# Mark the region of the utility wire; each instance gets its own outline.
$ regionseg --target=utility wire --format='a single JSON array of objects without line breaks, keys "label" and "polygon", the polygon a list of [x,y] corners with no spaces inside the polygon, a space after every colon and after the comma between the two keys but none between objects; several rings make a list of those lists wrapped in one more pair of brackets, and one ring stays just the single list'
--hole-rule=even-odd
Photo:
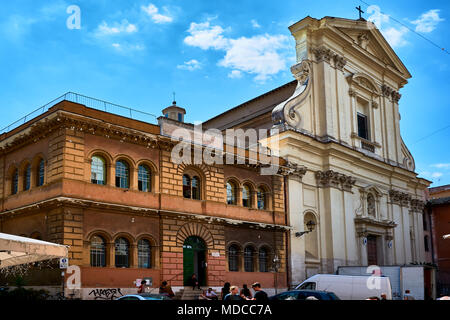
[{"label": "utility wire", "polygon": [[[389,18],[396,22],[405,27],[412,32],[416,34],[422,38],[427,41],[434,46],[438,48],[443,52],[449,55],[450,55],[450,52],[444,48],[440,46],[436,43],[429,39],[423,35],[417,32],[413,29],[411,28],[407,25],[396,19],[390,15],[389,15],[385,13],[380,10],[379,12],[384,15],[390,16],[389,17]],[[359,0],[359,1],[367,6],[369,6],[371,5],[362,0]]]},{"label": "utility wire", "polygon": [[422,138],[421,138],[412,144],[414,145],[421,141],[426,139],[433,135],[434,135],[449,128],[450,128],[450,125],[448,125],[444,127],[433,132],[426,136]]}]

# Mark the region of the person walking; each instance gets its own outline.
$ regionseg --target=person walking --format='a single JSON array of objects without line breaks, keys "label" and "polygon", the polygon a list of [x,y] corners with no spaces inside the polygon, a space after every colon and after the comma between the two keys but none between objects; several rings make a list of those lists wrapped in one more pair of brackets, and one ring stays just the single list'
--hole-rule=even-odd
[{"label": "person walking", "polygon": [[243,284],[243,287],[240,293],[240,296],[245,299],[247,300],[251,300],[253,298],[250,289],[248,289],[247,284]]},{"label": "person walking", "polygon": [[244,300],[239,294],[239,288],[236,286],[231,286],[230,289],[230,293],[225,296],[224,301],[240,301]]},{"label": "person walking", "polygon": [[269,301],[267,293],[261,289],[261,284],[258,282],[254,282],[256,283],[252,284],[252,288],[255,292],[254,297],[251,299],[260,302],[267,302]]},{"label": "person walking", "polygon": [[225,296],[229,294],[230,292],[230,284],[231,283],[227,282],[223,285],[225,286],[221,289],[221,299],[224,300]]}]

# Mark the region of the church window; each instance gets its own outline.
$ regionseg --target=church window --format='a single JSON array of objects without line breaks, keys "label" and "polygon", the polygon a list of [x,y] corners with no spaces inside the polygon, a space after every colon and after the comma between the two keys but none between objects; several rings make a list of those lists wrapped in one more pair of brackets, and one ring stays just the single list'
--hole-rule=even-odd
[{"label": "church window", "polygon": [[369,140],[368,121],[368,120],[367,116],[360,113],[357,114],[358,128],[358,135],[359,137],[364,139]]}]

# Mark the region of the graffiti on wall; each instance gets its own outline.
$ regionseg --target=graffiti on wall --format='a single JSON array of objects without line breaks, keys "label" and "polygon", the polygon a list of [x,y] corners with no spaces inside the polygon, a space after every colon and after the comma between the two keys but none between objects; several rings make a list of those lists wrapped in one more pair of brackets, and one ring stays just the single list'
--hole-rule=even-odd
[{"label": "graffiti on wall", "polygon": [[88,295],[90,298],[94,298],[94,300],[113,300],[122,296],[124,295],[122,293],[119,287],[114,289],[94,289],[90,291]]}]

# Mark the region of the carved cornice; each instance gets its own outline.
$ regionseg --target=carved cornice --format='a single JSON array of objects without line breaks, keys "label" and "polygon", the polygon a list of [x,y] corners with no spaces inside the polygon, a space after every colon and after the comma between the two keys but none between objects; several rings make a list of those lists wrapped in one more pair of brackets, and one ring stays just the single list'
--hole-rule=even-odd
[{"label": "carved cornice", "polygon": [[345,66],[347,62],[347,60],[342,56],[337,54],[330,49],[329,49],[324,46],[320,46],[320,47],[315,48],[312,50],[317,62],[321,62],[325,61],[329,63],[333,62],[333,66],[338,69],[342,71]]},{"label": "carved cornice", "polygon": [[99,120],[85,118],[59,111],[54,116],[43,119],[33,124],[26,130],[15,138],[3,144],[2,151],[10,151],[30,142],[34,143],[60,130],[64,129],[77,131],[105,137],[109,139],[116,139],[122,142],[128,142],[147,146],[149,148],[158,148],[158,136],[148,133],[140,132],[136,130],[104,122]]},{"label": "carved cornice", "polygon": [[316,172],[315,176],[319,187],[325,188],[330,187],[338,188],[351,192],[354,185],[356,181],[353,177],[336,172],[331,170],[324,171],[326,172],[320,171]]}]

